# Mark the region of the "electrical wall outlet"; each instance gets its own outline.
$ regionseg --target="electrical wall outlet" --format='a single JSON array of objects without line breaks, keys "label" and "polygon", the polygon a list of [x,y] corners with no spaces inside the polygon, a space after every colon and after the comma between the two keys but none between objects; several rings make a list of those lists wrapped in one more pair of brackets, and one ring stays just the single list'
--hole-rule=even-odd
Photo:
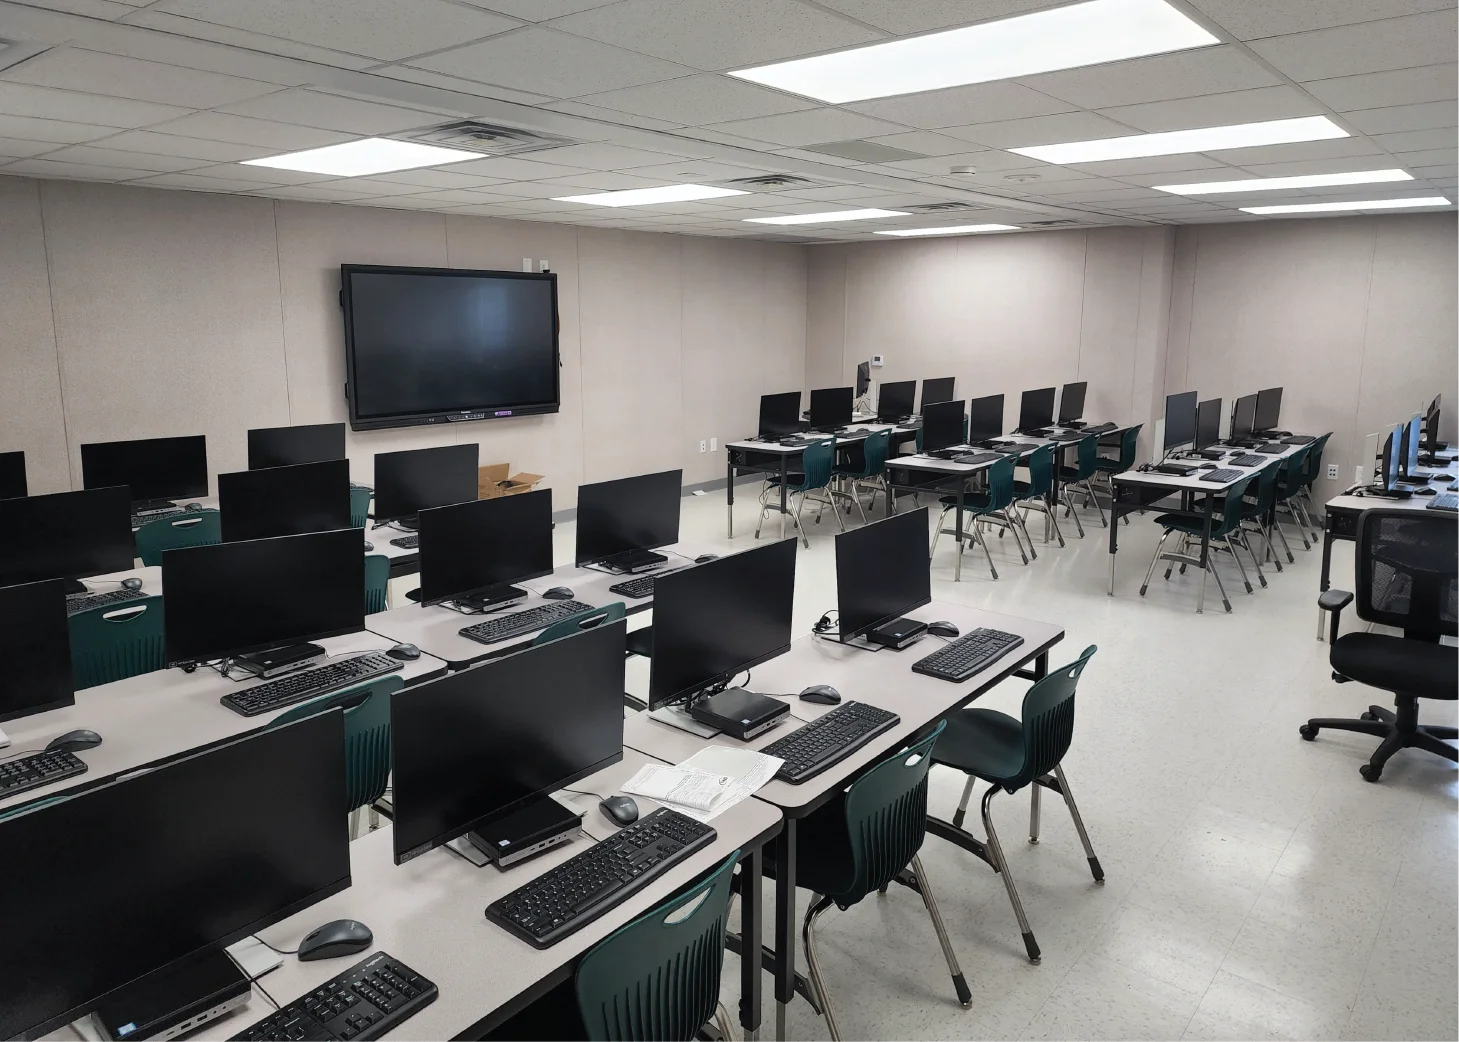
[{"label": "electrical wall outlet", "polygon": [[1338,478],[1339,469],[1337,464],[1329,464],[1327,467],[1327,471],[1326,476],[1328,480],[1337,480]]},{"label": "electrical wall outlet", "polygon": [[523,257],[521,260],[521,271],[530,273],[534,271],[534,263],[532,259],[528,257]]},{"label": "electrical wall outlet", "polygon": [[543,259],[538,262],[540,273],[548,273],[552,271],[550,263],[548,260]]},{"label": "electrical wall outlet", "polygon": [[717,451],[717,438],[709,438],[709,451],[713,452]]},{"label": "electrical wall outlet", "polygon": [[699,451],[704,454],[708,449],[707,443],[704,439],[699,442]]}]

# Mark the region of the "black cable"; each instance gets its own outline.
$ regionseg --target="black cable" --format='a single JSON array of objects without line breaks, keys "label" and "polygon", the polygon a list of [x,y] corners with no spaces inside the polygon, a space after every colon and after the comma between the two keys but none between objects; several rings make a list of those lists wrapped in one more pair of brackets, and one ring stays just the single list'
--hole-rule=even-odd
[{"label": "black cable", "polygon": [[253,939],[278,954],[287,956],[298,954],[298,949],[288,950],[282,949],[274,946],[259,936],[255,935]]},{"label": "black cable", "polygon": [[558,791],[568,792],[580,795],[592,796],[602,801],[604,801],[609,798],[595,792],[568,788],[564,787]]},{"label": "black cable", "polygon": [[234,955],[225,947],[223,951],[253,987],[257,988],[272,1006],[275,1011],[280,1010],[280,1005],[260,982],[258,978],[250,976],[246,970]]},{"label": "black cable", "polygon": [[13,759],[17,759],[29,755],[44,752],[44,748],[34,748],[8,752],[0,757],[0,762],[7,762]]}]

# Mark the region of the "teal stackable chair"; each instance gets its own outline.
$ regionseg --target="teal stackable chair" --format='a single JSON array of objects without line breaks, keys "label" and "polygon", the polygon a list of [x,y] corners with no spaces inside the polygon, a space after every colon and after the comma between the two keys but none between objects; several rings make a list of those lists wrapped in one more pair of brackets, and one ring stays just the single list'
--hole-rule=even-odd
[{"label": "teal stackable chair", "polygon": [[1299,448],[1283,460],[1283,465],[1278,477],[1276,497],[1276,509],[1273,515],[1274,522],[1280,531],[1281,514],[1284,509],[1296,525],[1305,550],[1311,550],[1311,544],[1308,539],[1300,497],[1307,488],[1308,482],[1306,471],[1307,458],[1312,447],[1311,443]]},{"label": "teal stackable chair", "polygon": [[931,754],[934,764],[950,767],[969,775],[951,826],[960,831],[977,779],[990,785],[980,804],[987,841],[969,847],[1001,875],[1019,925],[1030,962],[1040,962],[1041,953],[1027,918],[990,813],[991,798],[1000,790],[1011,794],[1031,786],[1029,843],[1038,843],[1041,787],[1060,793],[1070,813],[1095,882],[1104,883],[1104,873],[1090,841],[1061,765],[1072,741],[1077,683],[1097,648],[1092,644],[1072,663],[1050,671],[1024,694],[1020,719],[986,708],[966,708],[955,713],[946,721],[946,730]]},{"label": "teal stackable chair", "polygon": [[[1103,478],[1102,484],[1112,501],[1114,497],[1113,476],[1130,470],[1135,464],[1138,439],[1143,424],[1138,424],[1120,433],[1120,450],[1118,458],[1097,457],[1095,463],[1095,474],[1091,481],[1091,488],[1096,478]],[[1128,527],[1129,518],[1127,513],[1123,519]]]},{"label": "teal stackable chair", "polygon": [[164,605],[162,596],[149,596],[133,601],[96,607],[76,613],[68,618],[74,689],[80,690],[163,669],[166,665],[164,646]]},{"label": "teal stackable chair", "polygon": [[[1263,552],[1259,559],[1253,552],[1261,585],[1266,586],[1266,581],[1261,571],[1261,562],[1268,559],[1274,562],[1279,573],[1285,569],[1272,541],[1272,514],[1276,500],[1278,478],[1283,465],[1281,459],[1272,459],[1257,472],[1255,481],[1249,485],[1243,498],[1241,523],[1242,533],[1241,540],[1250,548],[1249,537],[1253,534],[1260,535],[1263,541]],[[1282,541],[1289,562],[1294,560],[1283,533],[1277,528],[1276,534]]]},{"label": "teal stackable chair", "polygon": [[1316,506],[1312,493],[1315,482],[1322,474],[1322,456],[1332,432],[1328,432],[1316,438],[1308,447],[1301,489],[1296,494],[1294,498],[1297,505],[1301,508],[1303,519],[1313,532],[1313,543],[1318,542],[1321,534],[1321,526],[1316,519]]},{"label": "teal stackable chair", "polygon": [[144,566],[160,566],[162,553],[167,550],[204,545],[214,545],[221,542],[220,512],[213,510],[202,510],[164,517],[144,524],[135,532],[136,548]]},{"label": "teal stackable chair", "polygon": [[[950,942],[918,853],[926,836],[928,776],[934,750],[947,725],[940,721],[934,730],[907,748],[892,754],[868,770],[832,800],[799,823],[795,840],[796,884],[813,892],[802,925],[804,951],[812,985],[832,1039],[841,1038],[815,945],[815,921],[833,905],[845,911],[875,891],[885,891],[893,881],[901,883],[918,892],[930,916],[961,1007],[971,1006],[971,994]],[[778,868],[778,847],[766,847],[765,873],[773,878]]]},{"label": "teal stackable chair", "polygon": [[370,504],[373,496],[373,490],[366,488],[350,488],[350,506],[351,526],[358,529],[364,529],[367,523]]},{"label": "teal stackable chair", "polygon": [[1056,536],[1060,547],[1066,546],[1057,521],[1057,517],[1048,500],[1053,481],[1055,448],[1051,445],[1044,445],[1030,453],[1024,462],[1029,472],[1029,482],[1014,481],[1014,505],[1023,509],[1021,517],[1016,510],[1010,512],[1019,522],[1029,543],[1033,558],[1038,559],[1026,522],[1029,510],[1036,510],[1045,514],[1045,530],[1044,541],[1047,545],[1050,528]]},{"label": "teal stackable chair", "polygon": [[381,554],[367,554],[364,559],[365,567],[365,611],[367,615],[385,611],[388,607],[388,586],[390,575],[390,565],[389,558]]},{"label": "teal stackable chair", "polygon": [[1068,497],[1070,492],[1078,492],[1085,497],[1086,505],[1092,504],[1098,513],[1103,528],[1109,526],[1096,496],[1091,481],[1099,469],[1098,434],[1091,434],[1079,440],[1076,449],[1076,465],[1072,467],[1060,466],[1059,471],[1060,486],[1066,508],[1065,516],[1073,516],[1080,539],[1085,534],[1077,513]]},{"label": "teal stackable chair", "polygon": [[[961,557],[967,539],[975,539],[984,550],[994,580],[998,580],[998,575],[986,542],[981,531],[981,525],[985,522],[994,524],[1012,531],[1024,564],[1028,564],[1029,560],[1018,534],[1017,522],[1012,519],[1011,507],[1014,500],[1014,472],[1017,457],[1009,455],[991,464],[986,470],[986,492],[964,494],[963,509],[972,530],[964,529],[964,541],[959,543],[957,553]],[[954,533],[956,529],[943,529],[942,520],[949,511],[957,509],[957,496],[945,496],[941,498],[942,508],[930,553],[934,555],[938,539],[943,532]]]},{"label": "teal stackable chair", "polygon": [[885,479],[886,462],[890,449],[890,429],[871,433],[862,441],[862,452],[863,462],[861,466],[838,465],[833,468],[834,475],[850,489],[843,494],[856,504],[864,524],[867,520],[866,510],[861,505],[858,492],[862,484],[870,484],[871,502],[874,509],[876,493],[885,493],[890,501],[890,493]]},{"label": "teal stackable chair", "polygon": [[[1224,542],[1240,572],[1246,590],[1250,595],[1254,591],[1230,538],[1234,535],[1244,541],[1245,533],[1242,527],[1243,499],[1250,484],[1258,477],[1253,472],[1226,489],[1217,515],[1212,518],[1209,548],[1201,580],[1196,611],[1203,614],[1206,572],[1215,578],[1225,611],[1229,613],[1232,609],[1215,563],[1218,542]],[[1168,558],[1170,562],[1164,577],[1169,580],[1175,563],[1179,563],[1183,575],[1188,564],[1199,564],[1199,558],[1185,556],[1192,543],[1199,547],[1204,527],[1204,518],[1193,514],[1168,513],[1157,516],[1155,520],[1163,531],[1140,591],[1141,596],[1145,595],[1156,565],[1161,558],[1165,542],[1172,534],[1179,533],[1181,537],[1180,547]]]},{"label": "teal stackable chair", "polygon": [[575,635],[583,631],[623,619],[627,613],[623,602],[614,602],[601,607],[589,609],[555,623],[542,630],[533,640],[533,646],[542,645],[561,638]]},{"label": "teal stackable chair", "polygon": [[[810,545],[800,515],[808,498],[817,491],[826,491],[832,481],[835,452],[834,438],[805,445],[801,459],[802,471],[787,474],[786,489],[791,496],[799,499],[791,517],[807,549]],[[771,500],[779,495],[780,480],[772,477],[766,482],[761,494],[762,507],[754,536],[759,538],[766,514],[776,507]],[[825,499],[820,501],[822,505],[831,505],[841,530],[845,532],[845,526],[828,492]]]}]

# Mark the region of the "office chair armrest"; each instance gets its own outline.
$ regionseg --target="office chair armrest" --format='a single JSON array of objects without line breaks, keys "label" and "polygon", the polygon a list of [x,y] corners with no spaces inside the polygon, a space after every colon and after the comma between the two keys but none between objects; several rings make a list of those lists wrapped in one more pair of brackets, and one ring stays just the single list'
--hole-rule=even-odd
[{"label": "office chair armrest", "polygon": [[1338,636],[1341,611],[1354,600],[1353,593],[1341,590],[1331,589],[1322,593],[1319,598],[1319,609],[1331,612],[1329,639],[1329,644],[1335,642]]}]

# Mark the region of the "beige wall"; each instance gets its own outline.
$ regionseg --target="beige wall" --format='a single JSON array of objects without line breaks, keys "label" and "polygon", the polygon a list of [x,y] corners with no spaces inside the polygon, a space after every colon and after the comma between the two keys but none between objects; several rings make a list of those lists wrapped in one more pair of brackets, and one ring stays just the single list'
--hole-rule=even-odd
[{"label": "beige wall", "polygon": [[474,439],[481,444],[481,459],[547,474],[557,508],[572,506],[578,483],[682,466],[686,484],[723,477],[723,452],[699,454],[700,440],[739,437],[753,430],[759,394],[796,385],[805,367],[806,257],[803,247],[407,211],[0,177],[0,450],[24,448],[33,492],[80,487],[79,444],[94,440],[206,433],[213,473],[245,467],[245,431],[252,427],[346,419],[338,266],[344,262],[520,269],[523,256],[549,260],[559,275],[563,406],[558,414],[428,428],[349,433],[353,477],[369,481],[374,452]]}]

